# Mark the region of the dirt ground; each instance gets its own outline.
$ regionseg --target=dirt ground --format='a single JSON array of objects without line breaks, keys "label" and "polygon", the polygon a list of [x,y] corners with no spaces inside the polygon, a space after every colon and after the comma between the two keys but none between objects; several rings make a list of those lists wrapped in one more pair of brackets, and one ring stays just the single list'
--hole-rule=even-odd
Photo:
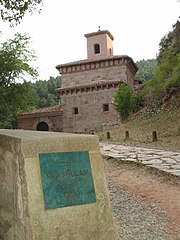
[{"label": "dirt ground", "polygon": [[[165,239],[172,240],[180,240],[180,178],[154,168],[149,167],[145,166],[140,163],[129,162],[127,161],[125,162],[119,159],[114,159],[110,157],[104,157],[105,167],[106,168],[107,180],[121,187],[125,191],[132,194],[136,197],[141,198],[146,205],[153,205],[160,209],[164,213],[165,217],[169,219],[169,223],[167,227],[168,237]],[[110,200],[113,201],[113,195]]]}]

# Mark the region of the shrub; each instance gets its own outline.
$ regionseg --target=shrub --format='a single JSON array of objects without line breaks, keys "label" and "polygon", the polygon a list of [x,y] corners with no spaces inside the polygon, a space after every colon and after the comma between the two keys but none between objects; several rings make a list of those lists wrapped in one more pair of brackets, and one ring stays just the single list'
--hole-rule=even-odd
[{"label": "shrub", "polygon": [[132,89],[124,83],[122,84],[121,84],[115,95],[114,99],[114,103],[116,110],[119,114],[121,120],[125,120],[129,116],[132,111]]}]

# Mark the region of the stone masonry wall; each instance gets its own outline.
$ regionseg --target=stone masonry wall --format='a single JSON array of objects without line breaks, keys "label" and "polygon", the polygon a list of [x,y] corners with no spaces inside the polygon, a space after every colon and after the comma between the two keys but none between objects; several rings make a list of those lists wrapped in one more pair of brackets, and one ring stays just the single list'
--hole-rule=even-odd
[{"label": "stone masonry wall", "polygon": [[108,81],[113,80],[119,80],[126,81],[126,66],[113,66],[115,67],[101,68],[89,71],[77,72],[72,74],[72,73],[62,75],[62,88],[65,87],[81,85],[93,83],[93,81],[99,81],[104,80]]},{"label": "stone masonry wall", "polygon": [[[61,102],[63,113],[62,117],[63,127],[63,132],[73,132],[77,133],[90,132],[91,129],[97,130],[102,128],[105,125],[113,125],[118,123],[119,121],[118,113],[115,110],[113,104],[112,106],[113,97],[118,87],[117,85],[100,88],[94,88],[90,86],[88,90],[88,85],[104,84],[106,83],[108,84],[112,82],[124,82],[133,88],[134,82],[134,76],[136,71],[136,67],[133,63],[132,59],[127,56],[115,56],[104,59],[102,59],[91,61],[84,61],[76,62],[71,64],[63,65],[59,66],[59,70],[61,74],[62,82],[61,88],[58,91],[61,97]],[[103,111],[103,104],[109,104],[109,111]],[[74,108],[78,109],[78,114],[73,114],[73,110]],[[86,90],[82,92],[83,85]]]},{"label": "stone masonry wall", "polygon": [[21,129],[36,130],[34,129],[35,125],[36,118],[29,116],[28,117],[28,118],[23,117],[19,117],[18,120],[18,128]]},{"label": "stone masonry wall", "polygon": [[[87,47],[87,54],[88,58],[92,59],[97,58],[100,56],[102,57],[106,57],[110,55],[111,55],[109,51],[109,48],[112,48],[112,41],[108,35],[104,34],[105,35],[95,35],[88,38]],[[96,43],[100,44],[100,53],[98,54],[94,54],[94,49],[91,48],[95,45],[93,44]]]},{"label": "stone masonry wall", "polygon": [[[117,88],[109,88],[111,89],[96,90],[84,92],[83,93],[79,92],[79,93],[63,95],[62,101],[63,115],[63,132],[70,132],[79,133],[83,132],[90,133],[90,129],[96,130],[101,129],[105,125],[110,125],[117,124],[119,119],[118,120],[118,115],[114,108],[112,103],[114,94]],[[109,111],[103,111],[103,104],[109,104]],[[73,108],[78,108],[78,114],[73,114]]]},{"label": "stone masonry wall", "polygon": [[44,116],[41,114],[38,115],[38,114],[32,117],[31,118],[30,114],[26,116],[28,117],[19,117],[18,120],[18,128],[21,129],[36,130],[37,128],[38,123],[43,122],[47,123],[49,127],[49,131],[60,132],[62,132],[63,131],[62,126],[62,115],[58,115],[46,116],[44,113]]},{"label": "stone masonry wall", "polygon": [[135,84],[134,81],[134,75],[129,66],[126,67],[127,82],[126,83],[133,88]]}]

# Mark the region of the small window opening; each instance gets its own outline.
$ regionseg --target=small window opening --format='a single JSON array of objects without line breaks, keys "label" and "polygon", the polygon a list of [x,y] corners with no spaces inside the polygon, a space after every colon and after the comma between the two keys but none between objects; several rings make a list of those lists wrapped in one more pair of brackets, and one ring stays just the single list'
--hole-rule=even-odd
[{"label": "small window opening", "polygon": [[94,53],[96,54],[100,53],[100,45],[98,44],[94,44]]},{"label": "small window opening", "polygon": [[79,108],[75,107],[73,109],[73,114],[78,114],[78,109]]},{"label": "small window opening", "polygon": [[104,112],[109,111],[109,104],[103,104],[103,110]]},{"label": "small window opening", "polygon": [[112,49],[111,48],[109,49],[110,55],[112,55]]}]

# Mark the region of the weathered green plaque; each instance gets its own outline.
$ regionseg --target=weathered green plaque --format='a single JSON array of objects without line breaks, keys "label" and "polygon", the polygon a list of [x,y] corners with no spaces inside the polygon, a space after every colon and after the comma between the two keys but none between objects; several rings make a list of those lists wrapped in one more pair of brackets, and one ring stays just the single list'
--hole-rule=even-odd
[{"label": "weathered green plaque", "polygon": [[90,162],[89,155],[88,151],[82,151],[78,152],[65,152],[43,153],[39,153],[41,175],[45,207],[46,209],[67,207],[68,206],[78,205],[96,202],[96,197],[94,187]]}]

